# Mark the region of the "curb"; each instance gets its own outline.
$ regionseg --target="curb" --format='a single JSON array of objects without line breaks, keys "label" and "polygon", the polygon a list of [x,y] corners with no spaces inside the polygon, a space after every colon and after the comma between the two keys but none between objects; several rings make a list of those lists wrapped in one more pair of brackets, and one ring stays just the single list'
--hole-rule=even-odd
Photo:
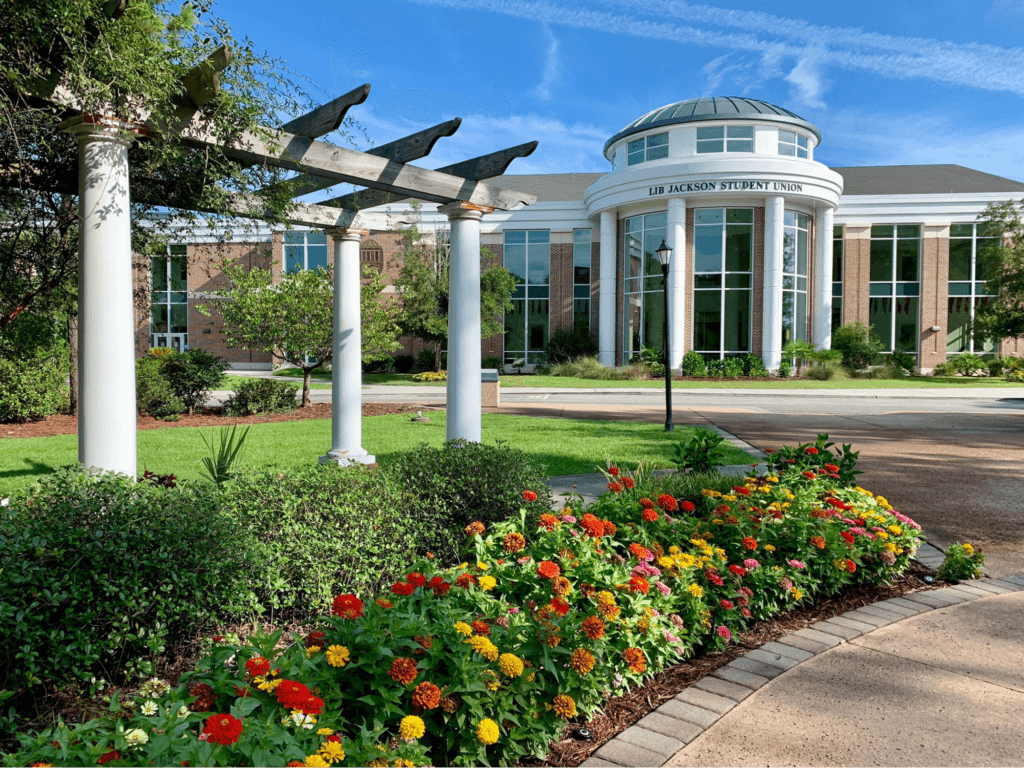
[{"label": "curb", "polygon": [[[1002,594],[1024,591],[1024,573],[1002,579],[979,579],[940,589],[908,594],[861,607],[802,629],[752,650],[702,678],[597,749],[581,766],[662,766],[677,752],[707,730],[739,703],[770,681],[801,663],[848,641],[893,623],[940,608]],[[917,561],[929,568],[937,557],[942,562],[941,550],[925,543],[919,550]]]}]

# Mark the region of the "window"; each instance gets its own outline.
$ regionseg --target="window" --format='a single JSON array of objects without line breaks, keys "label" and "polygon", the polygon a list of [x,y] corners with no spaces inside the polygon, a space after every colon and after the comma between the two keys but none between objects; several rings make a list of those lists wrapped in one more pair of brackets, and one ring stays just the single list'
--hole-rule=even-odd
[{"label": "window", "polygon": [[751,325],[751,295],[753,248],[753,209],[696,209],[695,214],[694,239],[694,350],[709,358],[717,359],[750,351]]},{"label": "window", "polygon": [[591,254],[591,230],[585,229],[576,229],[573,234],[573,328],[582,329],[589,332],[590,328]]},{"label": "window", "polygon": [[360,272],[365,267],[369,267],[378,272],[383,272],[383,249],[373,240],[366,240],[361,243],[360,250]]},{"label": "window", "polygon": [[289,274],[300,271],[321,268],[327,271],[328,265],[328,260],[326,234],[322,232],[308,231],[285,231],[284,236],[284,248],[285,254],[284,273]]},{"label": "window", "polygon": [[645,346],[662,350],[664,346],[664,283],[661,266],[655,251],[666,237],[667,212],[660,212],[626,219],[624,237],[624,290],[625,294],[623,356],[623,363],[628,363],[632,356],[641,352]]},{"label": "window", "polygon": [[779,137],[778,152],[780,155],[793,156],[804,158],[808,158],[808,139],[793,132],[780,130],[778,133]]},{"label": "window", "polygon": [[150,347],[169,347],[179,351],[187,350],[188,316],[187,271],[187,245],[169,245],[166,256],[151,257],[151,280],[152,286]]},{"label": "window", "polygon": [[701,127],[697,129],[696,151],[698,154],[728,152],[753,152],[753,126],[717,126],[713,127]]},{"label": "window", "polygon": [[784,347],[791,340],[807,340],[807,289],[808,235],[808,215],[786,210],[784,216],[783,265],[783,314],[782,343]]},{"label": "window", "polygon": [[842,295],[844,234],[843,225],[835,225],[833,232],[832,316],[832,330],[834,331],[842,325],[842,308],[843,300]]},{"label": "window", "polygon": [[921,225],[876,225],[871,228],[869,308],[869,323],[883,343],[883,349],[887,351],[900,350],[915,354],[918,350],[919,318]]},{"label": "window", "polygon": [[993,354],[996,350],[994,342],[977,343],[972,336],[971,327],[977,308],[986,305],[995,295],[987,288],[986,281],[993,276],[993,265],[985,256],[986,246],[999,244],[997,238],[984,236],[984,225],[970,224],[955,224],[951,226],[949,252],[947,328],[947,355],[954,355],[967,352],[978,354]]},{"label": "window", "polygon": [[509,364],[521,358],[531,365],[545,362],[550,322],[549,316],[550,280],[550,232],[546,230],[505,230],[504,235],[503,260],[505,266],[515,278],[516,284],[512,298],[512,308],[505,314],[504,351],[504,363]]},{"label": "window", "polygon": [[666,158],[668,154],[668,133],[652,135],[629,142],[627,150],[627,165],[633,165],[653,160]]}]

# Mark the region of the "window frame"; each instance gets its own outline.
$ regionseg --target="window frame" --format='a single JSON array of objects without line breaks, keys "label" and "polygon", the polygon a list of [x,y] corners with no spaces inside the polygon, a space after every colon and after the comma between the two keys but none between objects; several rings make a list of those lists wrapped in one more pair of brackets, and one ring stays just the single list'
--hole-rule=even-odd
[{"label": "window frame", "polygon": [[[508,365],[521,357],[527,366],[545,363],[547,359],[547,349],[551,328],[551,229],[505,229],[503,233],[502,264],[507,270],[508,245],[522,245],[524,249],[523,282],[516,281],[512,298],[513,307],[505,313],[503,321],[502,354],[503,363]],[[541,302],[546,304],[546,333],[540,350],[531,349],[531,334],[530,317]],[[547,273],[544,282],[534,282],[530,281],[531,247],[547,246]],[[508,323],[510,316],[522,314],[524,348],[510,351],[507,346],[509,332]],[[523,243],[509,242],[509,235],[523,235]],[[519,277],[510,270],[515,278]]]},{"label": "window frame", "polygon": [[[737,125],[724,124],[715,126],[698,126],[696,131],[695,148],[695,154],[742,153],[740,154],[754,153],[755,130],[754,126],[749,124]],[[739,144],[749,142],[749,147],[743,148]],[[721,148],[716,148],[719,143]],[[718,131],[722,135],[717,135]]]},{"label": "window frame", "polygon": [[[808,323],[808,284],[810,253],[809,233],[810,229],[810,215],[794,210],[784,210],[783,302],[782,307],[783,313],[782,346],[788,343],[785,337],[787,328],[786,305],[786,294],[792,294],[792,315],[789,326],[792,331],[792,340],[807,341]],[[786,237],[790,236],[791,231],[794,238],[793,266],[795,271],[790,272],[786,271]],[[803,271],[800,266],[800,233],[803,233]],[[802,319],[800,312],[801,296],[803,305]],[[802,320],[802,336],[799,332]],[[790,224],[791,217],[794,223]]]},{"label": "window frame", "polygon": [[[985,285],[986,281],[979,279],[980,265],[978,259],[980,241],[993,241],[998,244],[998,237],[994,236],[979,235],[979,223],[975,222],[953,223],[950,228],[950,257],[947,261],[947,303],[946,326],[947,339],[946,346],[947,358],[967,353],[993,357],[998,351],[998,343],[992,343],[991,349],[985,349],[983,343],[980,350],[976,348],[976,342],[970,330],[974,322],[979,299],[989,300],[998,295],[990,292],[978,292],[978,285]],[[956,351],[950,351],[951,323],[950,325],[951,306],[954,300],[960,301],[966,299],[969,318],[966,335],[967,348]],[[970,269],[970,280],[953,280],[950,272],[952,265],[952,250],[953,242],[967,240],[971,242]],[[955,227],[971,226],[972,231],[970,236],[952,234]],[[951,289],[953,284],[968,285],[970,289],[968,293],[960,292],[954,293]]]},{"label": "window frame", "polygon": [[[869,318],[871,313],[871,305],[876,301],[891,300],[891,309],[886,310],[891,316],[888,332],[888,347],[883,352],[892,353],[897,347],[897,317],[900,313],[895,302],[906,299],[908,308],[916,301],[916,315],[914,319],[915,330],[913,348],[906,351],[916,356],[920,353],[922,248],[923,240],[923,224],[908,224],[894,224],[872,225],[870,233],[869,258]],[[877,280],[871,279],[874,266],[875,242],[892,241],[890,278],[886,280]],[[916,278],[912,280],[899,279],[900,259],[900,243],[916,242]],[[892,235],[876,235],[876,230],[885,227],[891,228]],[[916,228],[917,235],[900,234],[901,228]]]},{"label": "window frame", "polygon": [[[183,352],[188,350],[188,248],[186,244],[178,243],[167,243],[164,256],[150,256],[150,319],[149,340],[150,348],[159,347],[167,347]],[[185,287],[183,291],[172,290],[172,262],[175,258],[184,260]],[[160,332],[154,330],[154,310],[161,306],[166,314],[167,330]],[[184,307],[185,331],[171,330],[175,307]],[[153,262],[158,259],[163,260],[165,289],[158,292],[155,285],[156,270]],[[173,301],[174,294],[184,294],[184,299],[177,301]],[[156,297],[159,292],[165,296],[161,302]],[[156,343],[161,337],[168,343]]]},{"label": "window frame", "polygon": [[659,159],[664,159],[668,157],[668,132],[647,135],[627,142],[626,148],[627,167]]},{"label": "window frame", "polygon": [[[708,359],[721,359],[752,353],[753,305],[753,294],[755,217],[753,208],[743,207],[709,207],[694,209],[694,229],[693,240],[696,248],[697,226],[721,226],[721,261],[719,271],[698,271],[696,249],[694,253],[693,282],[691,297],[690,348]],[[698,293],[703,294],[718,293],[718,309],[719,339],[718,350],[697,348],[698,323],[696,314]],[[728,305],[729,293],[739,294],[746,292],[748,325],[746,335],[746,349],[726,349],[726,313]],[[728,269],[728,237],[730,228],[750,227],[749,269],[745,271]],[[699,223],[698,211],[722,211],[721,222]],[[729,221],[729,211],[749,211],[750,222]],[[719,275],[718,286],[698,287],[699,278],[703,276],[709,277]],[[729,276],[747,276],[747,286],[729,286]]]},{"label": "window frame", "polygon": [[[586,323],[585,330],[589,333],[591,329],[591,288],[593,281],[592,236],[592,229],[573,229],[572,300],[572,327],[577,329],[577,317],[586,316]],[[577,263],[582,261],[585,256],[588,281],[584,283],[577,280],[577,269],[584,268]]]},{"label": "window frame", "polygon": [[[793,157],[804,159],[809,158],[810,147],[808,138],[798,132],[778,129],[778,153],[780,156]],[[792,152],[784,151],[783,147],[792,148]],[[785,136],[793,136],[792,142]]]}]

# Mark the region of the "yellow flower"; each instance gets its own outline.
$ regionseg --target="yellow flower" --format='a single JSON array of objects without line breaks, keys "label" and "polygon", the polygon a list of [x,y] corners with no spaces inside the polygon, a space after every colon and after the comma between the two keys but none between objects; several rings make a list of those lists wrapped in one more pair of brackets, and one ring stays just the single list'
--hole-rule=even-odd
[{"label": "yellow flower", "polygon": [[325,768],[330,765],[318,754],[314,754],[306,757],[305,764],[308,768]]},{"label": "yellow flower", "polygon": [[855,489],[858,492],[869,497],[874,497],[873,493],[859,486],[856,486]]},{"label": "yellow flower", "polygon": [[417,716],[410,715],[403,718],[399,726],[399,734],[401,738],[408,740],[421,738],[425,732],[425,726],[423,720]]},{"label": "yellow flower", "polygon": [[481,673],[484,678],[485,684],[490,691],[498,691],[501,685],[501,682],[496,673],[491,670],[485,670]]},{"label": "yellow flower", "polygon": [[318,646],[311,646],[306,649],[307,658],[310,658],[322,649]]},{"label": "yellow flower", "polygon": [[768,476],[766,479],[767,481],[773,483],[778,483],[780,479],[776,476],[772,475],[773,476]]},{"label": "yellow flower", "polygon": [[576,704],[572,697],[564,694],[555,695],[552,705],[556,715],[565,720],[575,717],[577,713]]},{"label": "yellow flower", "polygon": [[324,736],[328,736],[333,734],[335,732],[330,728],[324,727],[317,730],[317,735]]},{"label": "yellow flower", "polygon": [[394,768],[415,768],[415,763],[409,760],[402,758],[397,758],[393,764]]},{"label": "yellow flower", "polygon": [[900,535],[903,533],[903,529],[898,525],[893,524],[888,526],[887,530],[895,535]]},{"label": "yellow flower", "polygon": [[723,520],[719,518],[713,518],[711,522],[712,522],[713,525],[721,525],[723,524]]},{"label": "yellow flower", "polygon": [[973,556],[974,552],[973,546],[969,543],[965,543],[961,546],[964,552],[968,557]]},{"label": "yellow flower", "polygon": [[499,652],[497,648],[487,637],[481,636],[474,636],[465,641],[470,644],[474,651],[478,652],[490,661],[496,661],[499,656]]},{"label": "yellow flower", "polygon": [[794,587],[790,589],[790,593],[794,600],[798,601],[802,599],[803,595],[802,591],[798,587]]},{"label": "yellow flower", "polygon": [[327,650],[326,657],[329,664],[334,667],[343,667],[350,659],[350,654],[347,647],[339,645],[330,645]]},{"label": "yellow flower", "polygon": [[524,666],[523,661],[513,654],[507,653],[499,655],[498,662],[499,668],[504,675],[510,678],[518,677],[524,670]]},{"label": "yellow flower", "polygon": [[478,562],[476,566],[477,569],[482,571],[486,571],[488,569],[488,565],[486,563],[482,562]]},{"label": "yellow flower", "polygon": [[467,636],[471,636],[473,632],[472,628],[464,622],[455,622],[454,626],[455,630],[460,633]]},{"label": "yellow flower", "polygon": [[695,597],[700,598],[703,594],[703,589],[700,585],[696,584],[689,584],[688,589],[689,593]]},{"label": "yellow flower", "polygon": [[884,541],[888,540],[889,536],[888,532],[880,531],[876,533],[877,538]]},{"label": "yellow flower", "polygon": [[884,544],[884,549],[889,551],[895,553],[897,549],[897,545],[892,542],[888,542]]},{"label": "yellow flower", "polygon": [[659,566],[666,569],[672,567],[675,561],[670,557],[664,556],[660,558],[659,557],[658,562]]},{"label": "yellow flower", "polygon": [[775,545],[770,544],[766,544],[762,546],[766,551],[770,552],[774,552],[776,549]]},{"label": "yellow flower", "polygon": [[498,741],[500,734],[499,728],[496,722],[490,719],[484,718],[478,725],[476,733],[478,740],[485,745],[491,745]]},{"label": "yellow flower", "polygon": [[[281,684],[282,680],[278,679],[268,681],[264,679],[260,682],[257,682],[258,689],[267,692],[272,692],[277,686]],[[259,681],[262,679],[258,677],[254,681]]]},{"label": "yellow flower", "polygon": [[478,584],[481,590],[488,591],[492,589],[496,586],[497,582],[495,578],[488,575],[486,575],[479,578]]},{"label": "yellow flower", "polygon": [[329,764],[345,759],[345,753],[340,742],[334,741],[327,741],[319,747],[318,754]]}]

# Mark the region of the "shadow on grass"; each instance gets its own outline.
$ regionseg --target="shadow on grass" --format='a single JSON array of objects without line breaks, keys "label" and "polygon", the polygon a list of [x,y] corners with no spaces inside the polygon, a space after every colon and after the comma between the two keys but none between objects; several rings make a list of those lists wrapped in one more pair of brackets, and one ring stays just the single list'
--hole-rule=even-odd
[{"label": "shadow on grass", "polygon": [[19,478],[33,476],[41,476],[55,472],[59,468],[52,465],[30,459],[22,460],[27,467],[0,471],[0,478]]}]

